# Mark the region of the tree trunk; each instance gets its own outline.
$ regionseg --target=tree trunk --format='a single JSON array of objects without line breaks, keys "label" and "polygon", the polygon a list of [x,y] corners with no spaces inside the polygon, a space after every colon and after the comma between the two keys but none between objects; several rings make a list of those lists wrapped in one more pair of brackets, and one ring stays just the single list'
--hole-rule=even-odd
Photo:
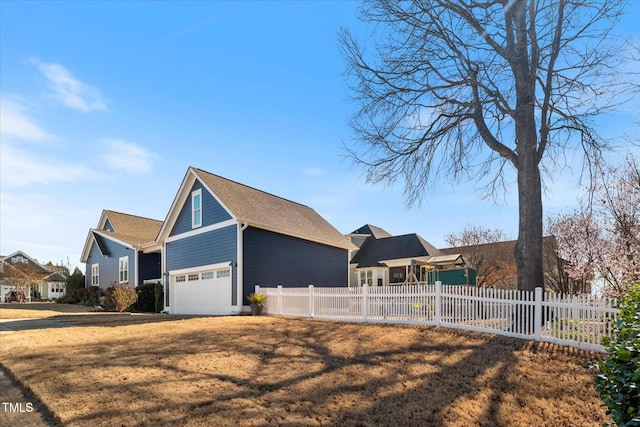
[{"label": "tree trunk", "polygon": [[542,196],[540,175],[535,154],[530,156],[520,156],[520,161],[518,173],[519,219],[519,232],[515,252],[519,290],[533,291],[537,286],[544,287],[543,264],[543,241],[542,237],[543,221]]},{"label": "tree trunk", "polygon": [[515,76],[516,104],[515,114],[516,150],[518,158],[516,167],[518,174],[519,222],[519,232],[515,250],[519,290],[533,291],[537,286],[544,286],[543,263],[543,220],[542,193],[539,163],[542,153],[538,152],[538,137],[536,127],[535,104],[535,70],[538,62],[528,56],[535,54],[529,51],[530,41],[526,16],[528,2],[515,2],[513,9],[513,22],[515,30],[515,36],[511,47],[513,56],[510,62]]}]

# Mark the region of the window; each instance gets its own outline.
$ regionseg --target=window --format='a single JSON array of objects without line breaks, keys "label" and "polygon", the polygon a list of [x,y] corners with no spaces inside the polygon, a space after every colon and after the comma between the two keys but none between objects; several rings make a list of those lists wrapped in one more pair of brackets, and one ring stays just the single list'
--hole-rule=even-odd
[{"label": "window", "polygon": [[188,276],[188,280],[191,281],[195,281],[199,280],[199,274],[195,273],[197,274],[189,274]]},{"label": "window", "polygon": [[175,281],[176,283],[180,282],[184,282],[186,281],[186,277],[185,275],[175,276]]},{"label": "window", "polygon": [[128,256],[124,256],[119,258],[119,283],[123,283],[128,282]]},{"label": "window", "polygon": [[214,275],[214,273],[212,272],[206,272],[201,274],[201,279],[204,280],[213,279]]},{"label": "window", "polygon": [[91,286],[99,286],[99,264],[92,264],[91,269]]},{"label": "window", "polygon": [[225,278],[230,276],[230,270],[226,269],[228,270],[222,270],[217,272],[217,278]]},{"label": "window", "polygon": [[367,285],[372,286],[373,284],[373,270],[365,270],[359,272],[359,282],[360,286]]},{"label": "window", "polygon": [[192,192],[192,228],[196,228],[202,226],[202,191],[203,190],[199,189]]}]

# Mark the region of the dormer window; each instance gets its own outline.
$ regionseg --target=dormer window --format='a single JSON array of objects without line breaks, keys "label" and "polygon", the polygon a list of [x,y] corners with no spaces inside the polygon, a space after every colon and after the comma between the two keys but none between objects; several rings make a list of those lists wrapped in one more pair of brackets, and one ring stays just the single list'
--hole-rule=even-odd
[{"label": "dormer window", "polygon": [[202,227],[202,191],[203,190],[199,189],[192,192],[191,198],[192,204],[192,228]]}]

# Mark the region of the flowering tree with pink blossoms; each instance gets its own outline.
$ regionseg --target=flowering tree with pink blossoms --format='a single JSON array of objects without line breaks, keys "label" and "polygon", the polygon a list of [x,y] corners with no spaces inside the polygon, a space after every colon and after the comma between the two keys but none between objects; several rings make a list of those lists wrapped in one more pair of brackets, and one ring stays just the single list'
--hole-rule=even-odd
[{"label": "flowering tree with pink blossoms", "polygon": [[632,155],[628,155],[620,166],[601,167],[589,191],[587,200],[582,207],[568,214],[561,214],[548,218],[548,231],[555,235],[558,242],[559,256],[567,261],[565,271],[573,280],[586,280],[601,279],[605,286],[604,291],[609,294],[616,295],[625,293],[633,283],[640,282],[640,168],[636,160]]}]

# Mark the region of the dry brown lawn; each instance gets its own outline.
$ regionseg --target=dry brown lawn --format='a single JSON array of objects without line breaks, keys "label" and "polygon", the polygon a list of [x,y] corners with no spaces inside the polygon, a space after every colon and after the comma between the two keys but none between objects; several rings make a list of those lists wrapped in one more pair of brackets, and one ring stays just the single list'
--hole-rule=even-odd
[{"label": "dry brown lawn", "polygon": [[33,303],[0,303],[0,319],[13,319],[44,318],[62,315],[80,315],[90,313],[96,310],[92,307],[80,305],[35,302]]},{"label": "dry brown lawn", "polygon": [[342,323],[261,316],[178,318],[167,316],[115,316],[79,316],[72,327],[16,332],[0,336],[0,361],[46,405],[67,426],[204,426],[600,426],[607,418],[594,389],[592,374],[582,366],[593,362],[599,355],[565,348],[489,335],[429,327]]}]

